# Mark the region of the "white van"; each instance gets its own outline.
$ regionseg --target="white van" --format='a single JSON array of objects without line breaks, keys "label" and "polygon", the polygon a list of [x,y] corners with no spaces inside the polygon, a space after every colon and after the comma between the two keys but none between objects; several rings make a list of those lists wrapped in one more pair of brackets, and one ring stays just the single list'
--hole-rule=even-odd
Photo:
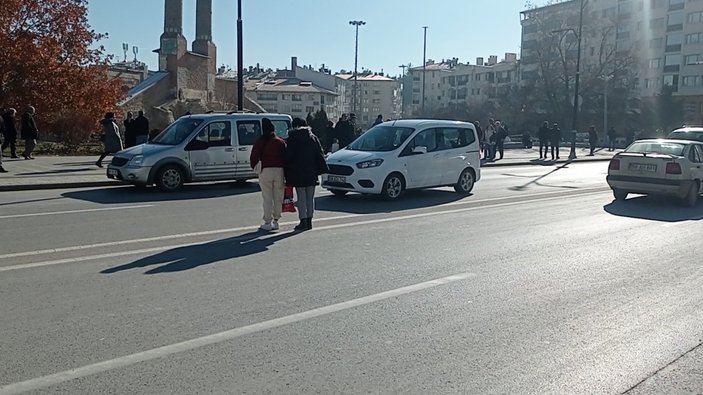
[{"label": "white van", "polygon": [[291,128],[292,118],[288,115],[279,114],[229,113],[192,115],[181,117],[149,142],[117,152],[107,168],[107,177],[140,186],[156,184],[161,190],[172,191],[180,189],[184,183],[192,182],[228,180],[245,180],[257,178],[256,173],[251,168],[249,159],[252,146],[261,133],[261,118],[269,118],[275,127],[276,134],[283,138],[287,138],[287,131]]},{"label": "white van", "polygon": [[399,120],[380,124],[370,129],[345,148],[330,155],[327,160],[330,173],[322,175],[322,186],[336,195],[343,195],[350,191],[368,194],[379,194],[390,200],[397,199],[405,190],[444,186],[453,186],[458,193],[469,194],[480,177],[480,157],[478,137],[473,123],[439,120]]}]

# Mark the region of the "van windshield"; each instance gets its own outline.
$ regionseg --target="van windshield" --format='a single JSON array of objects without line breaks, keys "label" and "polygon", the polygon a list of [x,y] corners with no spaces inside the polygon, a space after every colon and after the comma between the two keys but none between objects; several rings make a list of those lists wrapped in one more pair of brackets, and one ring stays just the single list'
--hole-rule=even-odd
[{"label": "van windshield", "polygon": [[196,118],[185,117],[179,119],[170,125],[153,139],[150,143],[162,145],[177,145],[181,143],[190,136],[193,131],[204,121]]},{"label": "van windshield", "polygon": [[379,125],[372,128],[359,137],[347,147],[348,149],[360,151],[392,151],[400,147],[414,131],[416,129],[404,127],[383,126]]}]

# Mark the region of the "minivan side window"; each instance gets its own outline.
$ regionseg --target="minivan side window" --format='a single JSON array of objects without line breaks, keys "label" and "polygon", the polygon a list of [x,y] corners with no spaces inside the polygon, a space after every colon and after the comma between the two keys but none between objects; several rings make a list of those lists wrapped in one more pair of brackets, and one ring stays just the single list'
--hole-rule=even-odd
[{"label": "minivan side window", "polygon": [[237,127],[238,143],[240,146],[253,145],[257,139],[261,136],[261,125],[259,120],[247,120],[243,121],[237,121]]},{"label": "minivan side window", "polygon": [[462,128],[442,128],[438,130],[438,141],[439,149],[442,150],[465,147],[474,142],[475,140],[473,131]]},{"label": "minivan side window", "polygon": [[290,121],[286,120],[272,120],[275,130],[275,134],[279,137],[283,139],[287,139],[288,137],[288,131],[291,127]]},{"label": "minivan side window", "polygon": [[436,129],[427,129],[417,134],[408,144],[403,151],[400,156],[404,156],[409,155],[415,147],[422,146],[427,147],[427,152],[437,151],[437,134]]},{"label": "minivan side window", "polygon": [[198,141],[201,147],[226,146],[231,146],[231,133],[230,122],[224,121],[219,122],[214,122],[207,125],[198,133],[194,140]]}]

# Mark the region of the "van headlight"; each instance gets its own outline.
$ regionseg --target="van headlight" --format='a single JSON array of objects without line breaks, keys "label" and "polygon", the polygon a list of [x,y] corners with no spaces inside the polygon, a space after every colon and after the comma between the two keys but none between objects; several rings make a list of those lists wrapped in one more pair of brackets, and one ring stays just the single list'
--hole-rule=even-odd
[{"label": "van headlight", "polygon": [[376,167],[380,166],[383,162],[383,159],[372,159],[374,160],[369,160],[357,163],[356,166],[360,169],[364,169]]},{"label": "van headlight", "polygon": [[141,166],[141,165],[143,161],[143,155],[136,155],[130,160],[129,165],[132,166]]}]

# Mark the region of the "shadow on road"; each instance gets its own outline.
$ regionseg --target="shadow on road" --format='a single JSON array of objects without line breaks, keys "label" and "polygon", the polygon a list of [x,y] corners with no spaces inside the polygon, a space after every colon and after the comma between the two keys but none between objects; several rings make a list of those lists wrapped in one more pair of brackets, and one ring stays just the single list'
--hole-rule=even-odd
[{"label": "shadow on road", "polygon": [[349,194],[343,197],[331,196],[315,197],[315,209],[320,211],[339,212],[359,214],[388,213],[437,206],[457,201],[472,195],[461,195],[453,191],[445,190],[435,190],[430,189],[426,190],[408,191],[398,201],[387,201],[378,196],[372,196],[356,194]]},{"label": "shadow on road", "polygon": [[258,183],[229,183],[189,184],[184,186],[182,190],[173,193],[163,192],[154,187],[144,188],[140,188],[129,186],[122,186],[85,190],[67,192],[62,194],[63,197],[103,204],[138,203],[147,202],[188,200],[226,197],[259,192],[260,190]]},{"label": "shadow on road", "polygon": [[261,231],[255,231],[238,236],[206,243],[175,248],[130,263],[102,270],[102,274],[111,274],[127,270],[147,267],[157,265],[163,265],[148,270],[144,274],[153,274],[179,272],[196,268],[201,266],[260,253],[265,251],[276,242],[296,235],[299,232],[275,233],[269,233]]},{"label": "shadow on road", "polygon": [[640,196],[622,201],[614,201],[604,206],[604,209],[607,213],[618,216],[634,218],[665,222],[698,221],[703,220],[703,202],[699,202],[695,207],[683,207],[677,200],[670,198],[647,196]]},{"label": "shadow on road", "polygon": [[[563,169],[568,168],[568,165],[572,163],[571,159],[567,161],[544,174],[540,176],[535,177],[531,180],[524,184],[508,188],[509,190],[518,191],[523,191],[527,190],[530,186],[534,185],[557,188],[568,189],[578,189],[574,186],[554,185],[546,185],[539,182],[549,176]],[[508,174],[503,174],[507,176],[518,177],[525,177],[520,175]],[[545,164],[552,165],[556,162],[546,162],[545,160]]]},{"label": "shadow on road", "polygon": [[79,168],[75,169],[62,169],[40,172],[35,172],[17,173],[16,176],[33,176],[52,175],[56,175],[72,173],[76,173],[92,171],[94,172],[97,168]]}]

